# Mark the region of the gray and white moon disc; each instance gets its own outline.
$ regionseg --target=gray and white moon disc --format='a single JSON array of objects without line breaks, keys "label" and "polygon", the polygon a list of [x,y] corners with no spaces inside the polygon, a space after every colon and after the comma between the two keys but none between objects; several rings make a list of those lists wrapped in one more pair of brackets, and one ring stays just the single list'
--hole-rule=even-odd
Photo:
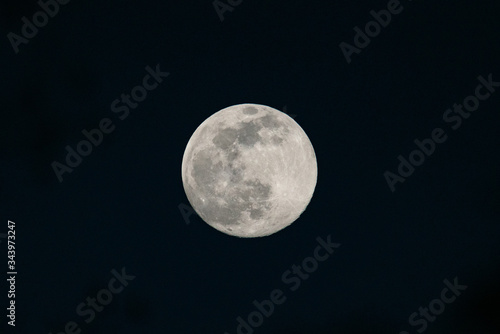
[{"label": "gray and white moon disc", "polygon": [[182,181],[188,199],[194,209],[205,222],[221,232],[237,237],[258,237],[270,235],[288,226],[298,218],[310,202],[316,185],[318,171],[315,153],[312,144],[303,129],[291,118],[282,112],[267,106],[255,104],[239,104],[222,109],[205,120],[195,131],[189,141],[185,150],[182,163]]}]

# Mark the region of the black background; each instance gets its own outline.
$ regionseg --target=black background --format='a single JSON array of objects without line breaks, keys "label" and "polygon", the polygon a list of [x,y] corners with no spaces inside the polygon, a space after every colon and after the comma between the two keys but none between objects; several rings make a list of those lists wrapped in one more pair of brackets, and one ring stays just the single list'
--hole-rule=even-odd
[{"label": "black background", "polygon": [[[498,173],[499,92],[494,93],[455,131],[441,119],[444,111],[473,93],[480,75],[500,81],[499,10],[498,1],[402,1],[403,10],[348,64],[338,44],[353,43],[355,25],[363,28],[372,18],[369,11],[385,9],[388,1],[337,1],[245,0],[220,20],[211,1],[151,1],[70,1],[16,54],[7,37],[8,32],[20,33],[23,15],[30,19],[40,8],[35,1],[1,3],[0,94],[2,104],[0,142],[0,233],[7,233],[7,219],[16,222],[16,328],[6,326],[11,333],[60,333],[68,321],[76,321],[84,333],[236,333],[237,316],[245,318],[254,308],[251,301],[267,299],[274,288],[284,290],[287,300],[254,333],[396,333],[419,329],[408,324],[408,316],[439,296],[446,278],[469,286],[424,332],[489,334],[499,332],[499,254],[500,179]],[[189,205],[183,189],[180,170],[184,148],[197,126],[218,110],[239,103],[261,103],[292,114],[311,140],[318,160],[318,181],[312,201],[297,222],[272,236],[254,239],[239,239],[216,231],[194,215],[185,220],[178,205]],[[386,169],[396,173],[399,155],[407,156],[415,148],[414,139],[425,139],[438,126],[445,130],[449,138],[407,180],[391,192],[383,175]],[[82,138],[81,130],[96,128],[102,118],[111,118],[116,129],[60,183],[51,166],[52,161],[64,162],[66,144],[74,148]],[[280,279],[283,272],[312,254],[318,237],[329,236],[342,246],[293,293]],[[76,306],[108,285],[111,270],[123,268],[136,278],[88,325],[75,312]],[[111,111],[110,103],[142,82],[147,65],[171,73],[123,122]],[[6,324],[7,288],[3,279],[1,324]],[[0,239],[5,270],[7,263],[6,239]]]}]

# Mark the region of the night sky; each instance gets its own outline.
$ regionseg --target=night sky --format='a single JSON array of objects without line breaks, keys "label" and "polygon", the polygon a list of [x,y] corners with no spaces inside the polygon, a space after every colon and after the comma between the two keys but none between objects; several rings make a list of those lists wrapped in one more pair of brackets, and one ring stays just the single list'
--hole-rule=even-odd
[{"label": "night sky", "polygon": [[[498,1],[337,1],[247,0],[193,1],[128,0],[92,1],[18,0],[0,5],[0,95],[2,103],[0,141],[0,236],[2,333],[105,333],[316,334],[499,333],[500,217],[499,137],[500,111],[500,6]],[[288,113],[305,130],[314,148],[318,165],[318,179],[313,198],[301,216],[290,226],[268,237],[238,238],[218,232],[191,211],[181,180],[181,164],[185,146],[198,126],[216,111],[240,103],[260,103]],[[15,298],[8,298],[8,226],[8,220],[15,222]],[[97,144],[79,146],[87,155],[67,160],[68,148],[75,151],[87,132]],[[15,299],[15,327],[7,324],[10,301]],[[133,92],[142,101],[121,100]],[[37,14],[44,6],[52,15]]]}]

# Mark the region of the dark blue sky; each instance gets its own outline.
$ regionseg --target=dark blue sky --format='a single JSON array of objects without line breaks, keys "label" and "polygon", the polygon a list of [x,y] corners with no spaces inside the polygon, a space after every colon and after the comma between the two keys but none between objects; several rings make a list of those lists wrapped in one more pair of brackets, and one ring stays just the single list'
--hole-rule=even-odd
[{"label": "dark blue sky", "polygon": [[[455,121],[442,119],[447,110],[475,93],[479,76],[500,82],[500,26],[498,1],[401,1],[399,14],[391,14],[391,21],[347,62],[339,45],[344,42],[355,46],[355,26],[363,30],[373,18],[369,11],[387,9],[388,1],[328,2],[244,0],[220,19],[211,1],[70,1],[15,53],[7,34],[22,35],[23,15],[30,20],[41,7],[33,0],[0,5],[0,28],[2,33],[0,94],[4,106],[0,122],[0,233],[7,233],[7,219],[16,222],[16,327],[6,326],[6,333],[60,333],[69,321],[77,323],[82,333],[237,333],[237,317],[247,318],[256,309],[252,302],[269,299],[272,291],[279,288],[287,299],[253,332],[278,334],[369,333],[498,333],[500,200],[499,157],[500,87],[481,88],[480,94],[491,93],[454,131]],[[318,163],[318,184],[308,209],[289,227],[266,238],[240,239],[220,233],[193,215],[187,225],[178,205],[189,204],[182,187],[181,162],[185,147],[194,130],[208,117],[223,108],[240,103],[261,103],[292,114],[313,143]],[[408,160],[417,140],[428,139],[435,128],[442,128],[447,137],[403,183],[396,183],[392,193],[383,173],[398,173],[399,154]],[[51,165],[55,161],[65,165],[66,145],[75,149],[86,131],[98,128],[102,119],[110,119],[113,129],[60,183]],[[318,237],[342,244],[293,292],[281,275],[314,253]],[[157,68],[168,73],[123,120],[112,110],[111,103],[142,83],[148,68]],[[76,307],[106,288],[122,268],[134,278],[87,324]],[[454,278],[468,287],[433,320],[422,320],[412,327],[410,316],[441,296],[445,279],[453,283]],[[6,314],[8,288],[3,278],[1,306]],[[7,265],[6,240],[0,235],[2,257]]]}]

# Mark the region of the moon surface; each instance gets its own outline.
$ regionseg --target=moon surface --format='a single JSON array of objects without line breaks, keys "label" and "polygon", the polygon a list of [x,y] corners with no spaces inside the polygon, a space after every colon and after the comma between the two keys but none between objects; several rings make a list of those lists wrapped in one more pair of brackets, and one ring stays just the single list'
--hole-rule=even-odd
[{"label": "moon surface", "polygon": [[256,104],[241,104],[228,107],[217,112],[204,121],[195,131],[187,144],[182,161],[182,180],[184,189],[188,199],[194,209],[205,222],[214,228],[229,235],[248,238],[267,236],[283,229],[295,221],[306,208],[312,197],[317,181],[317,166],[316,157],[312,144],[303,129],[291,118],[282,112],[267,106]]}]

